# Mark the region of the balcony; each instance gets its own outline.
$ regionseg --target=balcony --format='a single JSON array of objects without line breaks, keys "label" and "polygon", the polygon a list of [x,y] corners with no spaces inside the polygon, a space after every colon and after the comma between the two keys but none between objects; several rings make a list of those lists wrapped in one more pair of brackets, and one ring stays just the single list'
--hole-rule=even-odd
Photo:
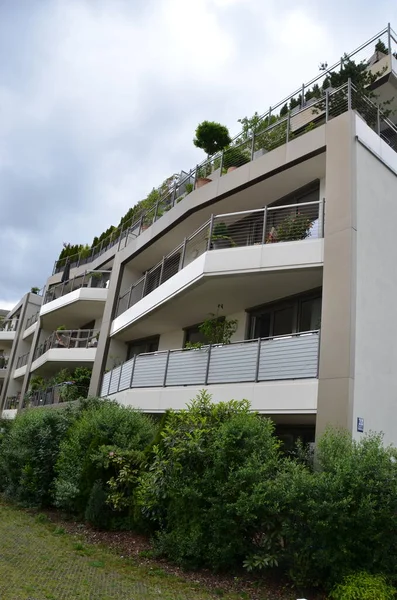
[{"label": "balcony", "polygon": [[[315,411],[316,405],[317,384],[318,370],[319,348],[319,330],[274,338],[259,339],[222,345],[208,346],[191,350],[181,349],[138,355],[104,375],[101,390],[102,397],[118,394],[125,404],[134,398],[134,405],[150,412],[172,408],[181,408],[194,394],[196,390],[206,386],[212,392],[217,390],[230,397],[236,397],[240,385],[246,398],[251,400],[255,410],[266,412],[288,411],[293,412]],[[131,396],[133,390],[138,390],[139,394]],[[173,403],[179,398],[179,406]],[[273,398],[271,391],[277,390]]]},{"label": "balcony", "polygon": [[107,297],[108,288],[111,271],[103,271],[87,272],[81,276],[75,277],[63,283],[58,284],[48,289],[45,295],[43,304],[40,310],[40,315],[42,322],[42,326],[46,329],[54,329],[59,326],[60,322],[70,327],[74,325],[77,317],[79,321],[89,321],[101,317]]},{"label": "balcony", "polygon": [[41,311],[38,311],[30,317],[26,322],[25,330],[23,334],[23,339],[26,339],[33,335],[37,327],[37,323],[39,318],[40,312]]},{"label": "balcony", "polygon": [[74,384],[71,382],[65,382],[60,384],[54,385],[42,390],[38,390],[34,392],[28,392],[25,396],[23,401],[22,408],[29,408],[52,405],[64,402],[64,398],[62,396],[62,391],[68,386]]},{"label": "balcony", "polygon": [[15,338],[18,325],[18,319],[7,319],[9,320],[4,320],[0,322],[0,342],[13,342]]},{"label": "balcony", "polygon": [[35,371],[40,368],[41,372],[45,372],[49,373],[64,368],[68,368],[72,369],[85,364],[93,363],[95,359],[97,342],[99,334],[99,330],[81,330],[62,330],[54,331],[44,342],[39,345],[35,351],[31,367],[31,371]]},{"label": "balcony", "polygon": [[[229,314],[272,299],[262,298],[264,290],[276,292],[280,288],[280,295],[292,294],[321,285],[320,271],[323,263],[323,240],[324,201],[315,201],[219,215],[208,221],[120,296],[111,330],[111,335],[132,336],[131,327],[139,327],[139,321],[158,311],[152,323],[155,331],[141,330],[132,332],[135,338],[160,333],[164,323],[173,323],[177,315],[183,314],[186,322],[198,322],[213,310],[214,297],[227,301]],[[175,329],[182,325],[175,321]]]},{"label": "balcony", "polygon": [[26,373],[27,368],[27,364],[29,360],[30,352],[28,352],[23,355],[19,357],[18,357],[15,370],[14,369],[13,378],[17,379],[24,376]]},{"label": "balcony", "polygon": [[9,357],[8,356],[0,355],[0,379],[4,379],[6,377],[8,370]]}]

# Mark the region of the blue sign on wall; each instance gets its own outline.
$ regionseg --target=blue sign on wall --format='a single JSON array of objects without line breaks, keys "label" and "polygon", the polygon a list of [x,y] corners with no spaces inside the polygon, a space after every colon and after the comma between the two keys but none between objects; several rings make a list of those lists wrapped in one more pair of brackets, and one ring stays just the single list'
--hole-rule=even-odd
[{"label": "blue sign on wall", "polygon": [[357,417],[357,431],[363,433],[364,431],[364,418]]}]

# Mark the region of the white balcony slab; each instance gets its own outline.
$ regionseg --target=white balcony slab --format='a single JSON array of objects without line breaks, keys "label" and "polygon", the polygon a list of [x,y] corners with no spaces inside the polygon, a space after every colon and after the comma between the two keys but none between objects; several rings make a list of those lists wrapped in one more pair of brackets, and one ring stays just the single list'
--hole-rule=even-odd
[{"label": "white balcony slab", "polygon": [[218,385],[157,388],[144,388],[130,389],[108,396],[125,406],[130,406],[149,413],[163,413],[167,409],[179,410],[185,408],[187,403],[197,395],[202,389],[206,389],[211,395],[214,402],[228,401],[232,398],[237,400],[246,399],[250,402],[252,409],[262,414],[315,414],[317,409],[318,379],[301,380]]},{"label": "white balcony slab", "polygon": [[2,418],[4,419],[8,419],[10,420],[15,418],[17,414],[17,409],[4,409],[2,412]]},{"label": "white balcony slab", "polygon": [[13,375],[13,379],[17,379],[23,377],[26,373],[27,369],[27,365],[24,365],[14,370]]},{"label": "white balcony slab", "polygon": [[13,342],[16,336],[16,331],[14,331],[0,330],[0,342]]},{"label": "white balcony slab", "polygon": [[42,327],[50,330],[55,329],[61,324],[70,329],[75,328],[77,324],[85,319],[89,321],[100,317],[103,313],[108,293],[108,289],[104,288],[83,287],[73,291],[41,306],[40,315]]},{"label": "white balcony slab", "polygon": [[220,282],[227,278],[242,276],[289,271],[322,267],[323,263],[323,239],[317,239],[293,242],[251,246],[209,251],[201,255],[169,279],[116,318],[112,324],[110,336],[114,336],[167,303],[172,299],[185,293],[198,284],[207,279],[216,279]]},{"label": "white balcony slab", "polygon": [[31,368],[31,372],[35,371],[49,363],[55,363],[57,367],[63,368],[66,367],[70,368],[87,363],[93,363],[95,360],[96,352],[96,348],[72,348],[68,349],[62,348],[52,348],[32,362]]},{"label": "white balcony slab", "polygon": [[25,330],[22,337],[24,339],[26,339],[32,336],[35,332],[38,325],[38,323],[37,321],[31,325],[26,329]]}]

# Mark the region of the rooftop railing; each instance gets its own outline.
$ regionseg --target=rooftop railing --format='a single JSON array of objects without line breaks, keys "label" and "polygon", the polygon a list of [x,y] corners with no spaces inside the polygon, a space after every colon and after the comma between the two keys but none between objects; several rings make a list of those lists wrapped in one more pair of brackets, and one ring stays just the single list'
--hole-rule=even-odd
[{"label": "rooftop railing", "polygon": [[311,202],[266,207],[262,209],[224,214],[213,216],[177,247],[122,294],[120,295],[116,311],[117,317],[173,276],[205,252],[213,250],[309,239],[323,237],[324,200]]},{"label": "rooftop railing", "polygon": [[14,332],[17,330],[18,324],[19,319],[6,319],[8,320],[4,320],[0,321],[0,331],[9,332]]},{"label": "rooftop railing", "polygon": [[[187,172],[182,171],[181,175],[175,178],[173,184],[152,208],[135,215],[118,230],[114,232],[99,244],[91,249],[88,255],[77,254],[69,258],[71,268],[91,262],[115,245],[120,249],[137,236],[187,195],[192,190],[202,184],[199,180],[223,175],[224,166],[238,167],[244,162],[248,162],[286,142],[291,137],[305,132],[305,126],[313,127],[331,118],[349,109],[346,103],[338,109],[334,106],[331,111],[325,106],[327,97],[335,91],[330,88],[319,99],[320,88],[331,74],[342,67],[345,59],[353,59],[357,62],[365,62],[371,70],[376,72],[376,65],[387,55],[391,62],[396,55],[397,43],[397,35],[389,25],[332,66],[324,65],[318,75],[273,106],[257,120],[256,130],[261,129],[256,136],[241,131],[233,140],[233,146],[223,154],[223,162],[220,154],[211,157]],[[272,116],[280,115],[287,104],[288,115],[266,129],[262,128],[265,122],[271,123]],[[53,273],[62,272],[68,258],[56,260]],[[323,120],[315,120],[312,111],[314,106],[319,101],[322,108],[317,116],[323,116]],[[379,42],[387,54],[375,49],[374,45]],[[237,155],[236,149],[242,151],[238,158],[233,160]],[[262,143],[266,131],[268,139]],[[386,123],[382,120],[383,126],[387,128]],[[290,130],[287,135],[288,121]]]},{"label": "rooftop railing", "polygon": [[69,349],[96,348],[99,334],[99,329],[78,329],[76,330],[59,330],[55,331],[43,342],[35,349],[33,360],[35,360],[51,349]]},{"label": "rooftop railing", "polygon": [[45,304],[61,297],[75,290],[86,287],[93,288],[106,288],[108,287],[111,274],[111,270],[100,270],[96,271],[87,271],[82,275],[74,277],[65,282],[54,285],[48,289],[45,295],[43,304]]},{"label": "rooftop railing", "polygon": [[222,345],[211,345],[196,349],[178,349],[137,355],[130,360],[106,373],[103,377],[101,389],[101,398],[118,392],[133,388],[162,387],[221,384],[314,378],[318,377],[319,330],[276,337],[250,340]]}]

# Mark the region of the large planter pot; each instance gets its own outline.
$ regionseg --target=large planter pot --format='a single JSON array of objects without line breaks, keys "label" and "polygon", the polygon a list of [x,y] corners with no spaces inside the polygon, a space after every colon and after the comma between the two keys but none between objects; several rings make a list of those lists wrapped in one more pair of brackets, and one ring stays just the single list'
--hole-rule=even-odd
[{"label": "large planter pot", "polygon": [[219,239],[217,240],[212,240],[212,243],[213,249],[221,249],[233,247],[232,246],[231,240],[227,239]]},{"label": "large planter pot", "polygon": [[211,182],[213,180],[206,178],[198,178],[195,185],[195,189],[198,189]]}]

